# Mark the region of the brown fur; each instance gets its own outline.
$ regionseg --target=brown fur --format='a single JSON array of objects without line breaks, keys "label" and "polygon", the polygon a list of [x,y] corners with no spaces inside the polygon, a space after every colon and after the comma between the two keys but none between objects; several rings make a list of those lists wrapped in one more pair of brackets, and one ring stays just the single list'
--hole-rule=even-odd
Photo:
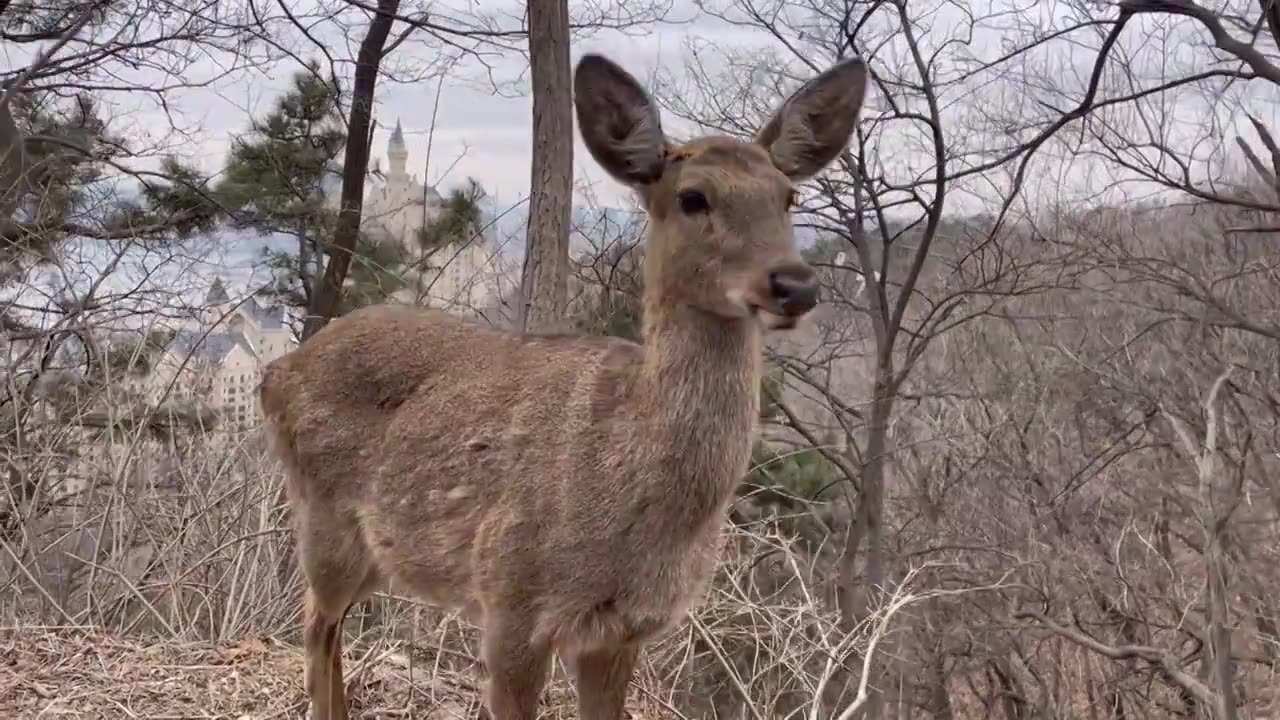
[{"label": "brown fur", "polygon": [[[316,720],[346,717],[340,656],[340,624],[347,610],[387,580],[430,603],[461,609],[484,629],[483,657],[489,675],[488,710],[498,720],[532,720],[552,653],[558,650],[574,669],[583,719],[618,720],[640,646],[677,624],[700,595],[713,570],[725,508],[747,467],[758,410],[763,321],[779,314],[768,275],[779,268],[808,271],[798,256],[789,221],[791,181],[816,172],[844,148],[862,99],[862,65],[840,64],[803,88],[783,109],[784,147],[708,137],[675,149],[663,138],[652,103],[630,76],[603,58],[586,56],[574,74],[579,125],[591,153],[612,175],[637,187],[652,218],[646,261],[644,345],[611,338],[523,337],[422,308],[375,305],[337,319],[297,350],[268,365],[260,392],[269,432],[286,469],[300,557],[308,588],[304,634],[307,688]],[[676,196],[692,188],[706,193],[709,211],[683,213]],[[793,158],[790,178],[777,169],[778,157]],[[843,114],[830,118],[817,100]]]}]

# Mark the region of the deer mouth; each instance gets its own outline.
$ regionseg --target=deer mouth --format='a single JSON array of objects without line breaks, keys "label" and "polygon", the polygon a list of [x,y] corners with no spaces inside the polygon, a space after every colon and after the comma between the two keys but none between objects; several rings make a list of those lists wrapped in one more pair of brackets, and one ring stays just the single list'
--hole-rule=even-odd
[{"label": "deer mouth", "polygon": [[794,330],[807,311],[798,313],[790,312],[781,304],[773,301],[763,294],[749,290],[730,291],[728,295],[730,302],[737,306],[735,316],[741,318],[745,316],[756,322],[764,332]]},{"label": "deer mouth", "polygon": [[776,312],[761,305],[753,304],[749,306],[751,315],[764,331],[791,330],[797,328],[799,317]]}]

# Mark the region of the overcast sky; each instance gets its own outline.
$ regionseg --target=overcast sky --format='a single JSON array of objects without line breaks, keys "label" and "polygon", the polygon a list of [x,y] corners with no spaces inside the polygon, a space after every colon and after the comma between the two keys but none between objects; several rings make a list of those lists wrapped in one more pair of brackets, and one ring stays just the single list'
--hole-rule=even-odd
[{"label": "overcast sky", "polygon": [[[475,60],[466,61],[445,76],[427,181],[447,188],[474,175],[502,206],[528,194],[531,113],[525,59],[513,52],[505,57],[487,56],[494,77],[503,82],[517,81],[525,93],[505,98],[477,80],[482,68]],[[263,69],[240,69],[204,86],[168,94],[162,106],[152,94],[118,93],[102,96],[115,131],[137,140],[149,137],[213,173],[221,167],[230,139],[244,131],[249,114],[263,115],[300,65],[287,58]],[[693,0],[658,0],[673,5],[668,17],[677,23],[657,25],[652,31],[627,34],[605,30],[573,41],[572,60],[587,52],[604,52],[645,80],[656,70],[679,81],[693,40],[714,49],[699,56],[706,63],[717,53],[784,46],[761,30],[734,26],[705,15],[696,18]],[[968,33],[955,5],[943,2],[910,5],[927,30],[926,52],[947,44],[943,73],[953,73],[965,58],[999,55],[1007,45],[998,24],[1010,33],[1014,23],[1068,22],[1071,3],[1018,4],[1017,14],[995,13],[1008,0],[974,0],[964,11],[993,17],[986,29]],[[426,77],[418,82],[379,81],[373,153],[385,169],[386,140],[397,119],[403,124],[409,151],[409,169],[422,177],[437,82]],[[932,171],[933,159],[916,127],[917,138],[900,135],[875,138],[886,173],[901,179],[917,179]],[[971,91],[953,87],[941,101],[950,118],[964,119],[975,97],[1033,108],[1025,88],[1003,84],[995,77],[979,77]],[[1067,162],[1034,176],[1038,192],[1057,193],[1070,186],[1087,195],[1093,185],[1107,182],[1089,158],[1069,158]],[[1101,30],[1096,37],[1082,32],[1049,48],[1062,68],[1055,71],[1064,85],[1084,85]],[[1124,57],[1139,58],[1146,52],[1149,66],[1166,72],[1173,63],[1208,66],[1213,59],[1200,48],[1167,58],[1142,35],[1141,26],[1150,24],[1150,17],[1131,25],[1122,44]],[[437,65],[450,50],[417,34],[391,54],[384,65],[400,76]],[[575,172],[579,183],[589,183],[602,204],[629,206],[628,192],[606,177],[588,155],[575,132]],[[327,20],[309,30],[338,58],[352,58],[367,26],[361,19],[353,16],[349,34]],[[430,0],[435,18],[452,12],[519,13],[521,0]],[[1188,92],[1179,98],[1178,120],[1192,133],[1214,112],[1207,101]],[[890,34],[867,49],[881,67],[911,61],[900,38]],[[948,198],[950,210],[980,210],[990,185],[973,184]],[[228,60],[211,55],[183,73],[190,81],[220,76]],[[973,145],[973,131],[947,120],[949,144]],[[283,41],[299,59],[320,57],[314,46],[297,37]],[[102,69],[115,77],[146,75],[146,70],[117,67]],[[976,125],[994,147],[1002,143],[998,129]],[[0,52],[13,68],[25,59],[11,47]],[[1275,104],[1265,103],[1256,108],[1265,120],[1275,120]],[[873,88],[867,104],[884,109],[884,101]],[[1224,125],[1241,119],[1224,109],[1217,120]],[[350,62],[338,70],[349,88]],[[419,10],[420,2],[405,1],[402,12]],[[771,0],[752,0],[757,7],[777,5]],[[301,0],[289,3],[296,13],[307,4]],[[714,0],[710,5],[729,6],[729,0]],[[572,6],[606,3],[573,1]],[[779,90],[765,101],[777,103]],[[678,129],[668,114],[668,129]],[[505,26],[518,27],[510,17]]]},{"label": "overcast sky", "polygon": [[[139,147],[154,144],[151,158],[131,161],[143,167],[170,151],[217,173],[233,137],[244,132],[250,116],[266,114],[303,60],[322,56],[308,41],[280,36],[295,56],[258,67],[229,67],[229,56],[205,55],[181,73],[180,81],[203,85],[164,94],[129,92],[95,93],[113,130]],[[470,59],[445,74],[427,181],[445,190],[472,175],[479,179],[502,211],[528,194],[531,113],[525,58],[513,51],[505,56],[487,55],[494,79],[524,91],[507,98],[480,80],[482,65]],[[1096,27],[1048,44],[1000,68],[1000,73],[1029,73],[1011,84],[1000,74],[975,75],[966,85],[949,84],[939,99],[949,151],[973,163],[1007,149],[1010,137],[1000,122],[1026,136],[1020,113],[1069,108],[1080,98],[1105,27]],[[779,38],[704,15],[693,21],[693,0],[672,0],[671,22],[645,32],[602,31],[573,40],[572,61],[589,52],[604,52],[647,83],[657,74],[679,84],[696,45],[702,48],[698,60],[714,69],[724,54],[772,49],[785,59],[795,76],[773,88],[760,87],[745,70],[718,77],[714,88],[718,95],[741,99],[747,89],[757,98],[732,107],[757,118],[811,73]],[[965,64],[1004,55],[1012,44],[1072,21],[1072,0],[1049,3],[1016,3],[1017,12],[1004,12],[1012,0],[971,0],[962,11],[989,17],[986,27],[971,32],[955,3],[912,0],[909,7],[919,25],[923,54],[940,56],[937,73],[953,80]],[[1255,136],[1239,107],[1247,107],[1266,124],[1280,128],[1274,89],[1257,82],[1247,86],[1239,82],[1219,95],[1196,88],[1147,99],[1148,109],[1162,110],[1152,131],[1173,138],[1167,145],[1194,148],[1198,158],[1216,161],[1238,154],[1234,135]],[[373,155],[386,168],[386,141],[398,118],[404,126],[411,171],[422,177],[432,110],[438,84],[431,75],[450,50],[419,33],[393,51],[383,65],[394,77],[422,76],[414,82],[379,80]],[[1137,85],[1148,87],[1166,78],[1219,66],[1195,24],[1147,15],[1129,26],[1113,56],[1137,68]],[[1060,203],[1102,199],[1117,175],[1094,155],[1075,152],[1067,143],[1084,135],[1076,123],[1043,149],[1026,179],[1024,199]],[[876,169],[899,188],[929,177],[934,165],[927,125],[900,120],[872,140]],[[948,195],[947,213],[993,210],[1011,181],[1012,166],[955,184]],[[309,30],[340,61],[338,73],[348,91],[354,55],[368,25],[363,18],[350,17],[349,33],[326,19]],[[629,192],[607,177],[586,152],[575,132],[575,175],[602,206],[631,207]],[[899,31],[872,28],[858,36],[878,73],[913,63]],[[102,78],[118,86],[164,84],[178,81],[148,69],[117,64],[96,67]],[[519,12],[520,0],[429,0],[435,17],[468,10]],[[1141,129],[1156,114],[1140,115],[1123,106],[1089,118],[1089,124]],[[26,66],[37,47],[0,47],[0,60],[12,69]],[[898,110],[923,114],[928,110],[918,96],[897,96]],[[867,97],[868,113],[885,114],[889,103],[874,86]],[[1134,90],[1129,77],[1109,75],[1103,93]],[[689,129],[664,112],[666,130],[681,134]],[[199,261],[210,267],[225,266],[226,260],[212,255]],[[405,0],[402,11],[414,13],[425,0]],[[1151,32],[1156,23],[1177,24],[1177,31]],[[755,7],[776,6],[781,0],[751,0]],[[291,0],[289,7],[300,13],[308,0]],[[784,41],[804,51],[805,43],[790,35]],[[735,0],[704,0],[724,8]],[[897,26],[886,10],[886,29]]]},{"label": "overcast sky", "polygon": [[[530,174],[531,100],[528,94],[527,60],[519,55],[485,56],[484,64],[467,58],[443,80],[427,182],[447,188],[474,175],[499,201],[513,202],[527,194]],[[139,98],[132,125],[159,134],[167,131],[175,118],[192,130],[194,142],[183,153],[200,162],[208,172],[218,170],[232,137],[244,128],[247,114],[264,114],[298,65],[283,63],[268,74],[247,72],[214,84],[211,88],[181,92],[181,101],[160,109],[145,98]],[[645,81],[660,64],[668,73],[680,66],[690,36],[742,47],[768,42],[760,33],[735,29],[708,17],[682,22],[697,15],[684,0],[677,0],[670,15],[677,23],[659,25],[654,30],[600,30],[574,41],[571,47],[571,63],[587,52],[603,52]],[[408,169],[422,180],[433,105],[439,84],[433,79],[402,83],[383,79],[378,85],[373,157],[386,169],[386,142],[398,119],[402,123],[409,152]],[[607,178],[590,158],[575,131],[575,172],[579,183],[589,183],[601,203],[628,206],[628,191]],[[439,58],[439,48],[406,42],[391,58],[394,67],[421,67]],[[360,38],[354,34],[348,41],[338,37],[335,51],[353,57]],[[490,72],[504,87],[499,94],[481,76]],[[448,0],[433,5],[474,6],[474,0]],[[496,5],[519,5],[509,0],[484,3],[487,13]],[[300,53],[305,57],[317,56],[302,45]]]}]

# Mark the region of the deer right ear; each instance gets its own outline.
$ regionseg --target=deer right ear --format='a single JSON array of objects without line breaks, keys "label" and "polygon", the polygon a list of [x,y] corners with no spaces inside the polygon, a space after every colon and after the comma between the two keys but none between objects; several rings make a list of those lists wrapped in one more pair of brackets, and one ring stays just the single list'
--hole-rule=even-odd
[{"label": "deer right ear", "polygon": [[645,186],[660,178],[664,170],[666,140],[662,130],[657,106],[636,79],[613,62],[598,54],[586,54],[578,62],[574,76],[574,100],[579,127],[585,145],[594,159],[613,177],[632,186]]}]

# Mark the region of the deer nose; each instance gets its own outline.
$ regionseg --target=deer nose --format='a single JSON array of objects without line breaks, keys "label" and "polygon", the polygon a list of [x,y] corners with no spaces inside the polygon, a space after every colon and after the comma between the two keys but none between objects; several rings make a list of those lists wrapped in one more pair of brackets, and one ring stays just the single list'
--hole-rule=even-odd
[{"label": "deer nose", "polygon": [[819,285],[816,274],[809,266],[797,264],[769,273],[769,286],[772,297],[784,314],[791,317],[799,317],[815,307],[819,299]]}]

